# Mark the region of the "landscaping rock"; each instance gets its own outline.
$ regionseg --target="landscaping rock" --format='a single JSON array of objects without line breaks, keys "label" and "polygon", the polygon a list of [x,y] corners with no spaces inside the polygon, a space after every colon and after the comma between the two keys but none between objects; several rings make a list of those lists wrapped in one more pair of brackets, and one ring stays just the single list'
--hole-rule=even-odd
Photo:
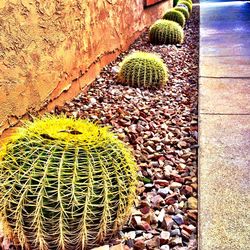
[{"label": "landscaping rock", "polygon": [[198,202],[196,198],[194,197],[190,197],[189,199],[188,197],[187,205],[189,209],[197,209],[198,205]]}]

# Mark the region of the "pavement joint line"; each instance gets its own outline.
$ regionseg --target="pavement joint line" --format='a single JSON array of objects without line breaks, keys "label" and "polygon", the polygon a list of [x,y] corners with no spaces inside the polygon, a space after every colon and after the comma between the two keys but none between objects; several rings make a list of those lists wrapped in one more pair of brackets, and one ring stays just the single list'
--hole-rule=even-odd
[{"label": "pavement joint line", "polygon": [[213,113],[203,112],[205,113],[201,112],[200,111],[200,115],[223,115],[227,116],[225,115],[234,116],[232,115],[239,116],[250,116],[250,113]]},{"label": "pavement joint line", "polygon": [[250,79],[250,77],[232,77],[218,76],[219,77],[215,76],[199,76],[199,78],[205,78],[220,79]]},{"label": "pavement joint line", "polygon": [[[204,57],[213,57],[226,58],[231,57],[233,56],[231,55],[224,55],[226,56],[222,55],[214,56],[213,55],[209,56],[208,55],[206,56],[201,56]],[[250,53],[249,55],[234,55],[233,57],[250,57]]]},{"label": "pavement joint line", "polygon": [[[231,56],[229,55],[223,56],[215,55],[207,56],[209,55],[202,55],[202,58],[213,57],[217,58],[218,57],[230,57],[234,58],[236,56],[232,55]],[[240,57],[249,57],[249,55],[243,55]],[[233,49],[235,48],[231,48],[231,50],[232,49]],[[203,46],[202,43],[201,46]],[[230,49],[230,48],[230,47],[227,48]]]}]

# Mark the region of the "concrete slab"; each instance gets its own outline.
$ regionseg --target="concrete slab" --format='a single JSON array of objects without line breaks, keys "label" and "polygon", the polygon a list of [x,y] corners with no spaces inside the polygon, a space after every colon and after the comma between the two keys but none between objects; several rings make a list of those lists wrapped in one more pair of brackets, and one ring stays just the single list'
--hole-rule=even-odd
[{"label": "concrete slab", "polygon": [[199,163],[201,167],[199,174],[199,195],[200,199],[199,214],[199,250],[248,250],[250,238],[250,215],[249,211],[250,205],[250,173],[249,169],[250,161],[250,116],[228,115],[215,116],[207,115],[200,115],[200,146]]},{"label": "concrete slab", "polygon": [[201,21],[200,32],[201,36],[200,51],[200,69],[199,134],[199,250],[250,250],[250,170],[250,62],[250,3],[245,1],[236,1],[202,0],[201,7]]},{"label": "concrete slab", "polygon": [[250,79],[250,57],[237,57],[231,56],[233,57],[211,57],[201,56],[200,59],[200,76],[203,77],[233,77],[231,78],[238,77],[249,77]]},{"label": "concrete slab", "polygon": [[246,56],[250,56],[250,43],[249,36],[250,38],[250,33],[246,34],[247,33],[233,34],[232,35],[232,31],[230,32],[218,33],[215,35],[207,35],[207,32],[203,37],[201,33],[200,42],[200,53],[204,56],[225,56],[230,57],[241,56],[245,57]]},{"label": "concrete slab", "polygon": [[250,79],[230,79],[200,78],[200,97],[199,106],[201,114],[205,113],[216,114],[250,114]]}]

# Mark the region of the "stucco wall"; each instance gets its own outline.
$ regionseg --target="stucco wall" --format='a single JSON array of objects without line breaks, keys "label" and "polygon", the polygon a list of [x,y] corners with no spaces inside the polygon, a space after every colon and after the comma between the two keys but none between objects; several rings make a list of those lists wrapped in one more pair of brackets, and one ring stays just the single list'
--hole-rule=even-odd
[{"label": "stucco wall", "polygon": [[0,0],[0,100],[1,104],[0,115],[0,133],[12,123],[13,123],[30,110],[38,110],[45,105],[50,109],[55,105],[73,97],[85,86],[91,82],[100,71],[102,67],[111,61],[135,39],[145,27],[161,16],[172,4],[172,0],[158,4],[143,10],[143,0],[58,0],[51,1],[47,0]]}]

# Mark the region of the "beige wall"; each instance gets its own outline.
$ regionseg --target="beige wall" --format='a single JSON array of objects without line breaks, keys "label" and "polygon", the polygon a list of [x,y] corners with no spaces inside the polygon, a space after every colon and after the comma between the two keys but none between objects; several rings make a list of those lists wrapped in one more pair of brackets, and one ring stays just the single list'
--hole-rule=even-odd
[{"label": "beige wall", "polygon": [[100,71],[102,67],[111,61],[135,39],[145,27],[161,16],[172,4],[172,0],[143,9],[143,0],[0,0],[0,99],[1,103],[0,116],[0,133],[12,123],[13,123],[30,110],[38,110],[45,105],[50,109],[57,103],[62,103],[76,95],[85,86],[91,82]]}]

